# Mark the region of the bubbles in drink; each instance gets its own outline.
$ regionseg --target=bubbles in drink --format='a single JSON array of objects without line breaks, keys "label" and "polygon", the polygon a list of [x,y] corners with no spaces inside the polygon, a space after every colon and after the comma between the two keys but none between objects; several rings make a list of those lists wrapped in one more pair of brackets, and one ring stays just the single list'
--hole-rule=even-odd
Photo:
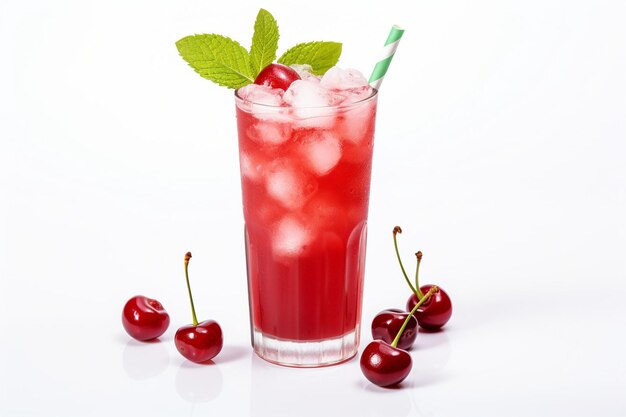
[{"label": "bubbles in drink", "polygon": [[344,214],[345,204],[342,205],[341,201],[335,193],[325,190],[320,190],[307,204],[302,210],[303,216],[306,220],[308,225],[314,229],[320,231],[322,230],[337,229],[344,218]]},{"label": "bubbles in drink", "polygon": [[272,247],[275,255],[282,256],[296,256],[300,254],[305,250],[307,245],[313,240],[313,233],[304,222],[292,216],[287,216],[277,222],[275,226],[272,242]]}]

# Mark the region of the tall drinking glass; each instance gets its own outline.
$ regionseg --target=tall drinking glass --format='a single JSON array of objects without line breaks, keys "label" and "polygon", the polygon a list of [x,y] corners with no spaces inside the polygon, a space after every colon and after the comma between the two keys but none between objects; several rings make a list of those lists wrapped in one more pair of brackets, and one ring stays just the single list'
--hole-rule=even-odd
[{"label": "tall drinking glass", "polygon": [[277,364],[299,367],[315,367],[339,363],[353,357],[357,352],[359,341],[371,169],[377,98],[377,92],[373,89],[370,95],[352,104],[324,107],[282,107],[259,104],[242,99],[236,92],[236,105],[243,204],[250,315],[254,352],[263,359]]}]

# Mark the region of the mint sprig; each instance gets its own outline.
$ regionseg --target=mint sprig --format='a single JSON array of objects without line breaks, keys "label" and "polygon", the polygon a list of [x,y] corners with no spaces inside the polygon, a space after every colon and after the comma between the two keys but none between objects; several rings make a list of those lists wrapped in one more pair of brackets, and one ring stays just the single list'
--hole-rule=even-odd
[{"label": "mint sprig", "polygon": [[185,37],[175,43],[182,58],[200,75],[220,85],[230,88],[238,88],[253,82],[257,74],[252,74],[248,51],[237,42],[227,37],[214,34],[204,34]]},{"label": "mint sprig", "polygon": [[309,64],[312,68],[312,72],[317,75],[322,75],[330,68],[337,64],[342,51],[342,44],[335,42],[309,42],[307,43],[300,43],[286,51],[278,60],[277,62],[285,65],[302,64]]},{"label": "mint sprig", "polygon": [[250,56],[251,70],[255,77],[267,66],[273,62],[276,58],[276,54],[278,47],[279,32],[277,22],[269,12],[264,9],[260,9],[256,18],[250,51]]},{"label": "mint sprig", "polygon": [[[250,52],[237,42],[225,36],[214,34],[205,34],[186,36],[175,43],[181,57],[200,75],[220,85],[230,88],[239,88],[253,82],[261,71],[275,60],[278,47],[279,32],[277,23],[273,16],[266,9],[260,9],[256,18]],[[278,59],[278,63],[289,65],[297,64],[304,65],[310,65],[314,74],[322,75],[338,62],[342,49],[342,44],[335,42],[309,42],[299,44],[289,49]]]}]

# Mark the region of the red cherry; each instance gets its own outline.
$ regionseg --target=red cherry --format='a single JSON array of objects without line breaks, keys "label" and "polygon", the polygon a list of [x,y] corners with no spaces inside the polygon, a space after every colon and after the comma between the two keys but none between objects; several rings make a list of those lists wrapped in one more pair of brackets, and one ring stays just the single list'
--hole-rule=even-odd
[{"label": "red cherry", "polygon": [[[376,315],[372,322],[372,336],[374,340],[381,340],[391,344],[410,313],[399,309],[386,309]],[[412,315],[398,342],[398,348],[406,350],[410,348],[415,342],[418,332],[418,320]]]},{"label": "red cherry", "polygon": [[137,295],[128,300],[124,307],[122,317],[122,323],[127,333],[132,337],[141,341],[145,341],[157,338],[163,334],[167,329],[170,323],[170,319],[168,314],[159,301],[143,296]]},{"label": "red cherry", "polygon": [[278,88],[286,91],[293,81],[299,80],[301,79],[297,72],[290,67],[280,64],[270,64],[261,71],[256,78],[254,83],[260,85],[265,85],[274,88]]},{"label": "red cherry", "polygon": [[[439,288],[439,290],[431,299],[427,300],[418,309],[415,314],[419,325],[426,330],[433,331],[438,330],[447,323],[451,316],[452,312],[452,304],[450,298],[446,292]],[[402,233],[402,229],[396,225],[393,230],[393,235],[394,245],[398,261],[405,279],[413,294],[411,296],[407,302],[406,309],[411,311],[418,302],[418,299],[422,298],[425,292],[436,286],[430,285],[419,286],[419,269],[423,255],[421,251],[416,252],[417,263],[415,275],[415,287],[410,281],[403,266],[398,249],[397,240],[397,234]]]},{"label": "red cherry", "polygon": [[390,344],[381,340],[377,340],[369,344],[362,354],[360,363],[362,371],[366,378],[375,384],[383,387],[394,385],[404,380],[409,373],[411,368],[411,357],[406,351],[397,347],[400,340],[410,321],[414,319],[413,315],[419,307],[429,300],[432,295],[438,291],[437,285],[432,287],[408,314],[394,338]]},{"label": "red cherry", "polygon": [[[452,306],[451,299],[445,291],[439,287],[439,291],[420,307],[416,311],[415,315],[420,326],[426,330],[433,331],[438,330],[446,324],[452,315]],[[417,303],[417,298],[416,294],[412,294],[408,300],[405,308],[410,311]],[[424,293],[428,291],[433,285],[424,285],[419,288]]]},{"label": "red cherry", "polygon": [[398,384],[408,376],[412,367],[412,359],[408,352],[393,346],[384,341],[377,340],[370,343],[364,350],[360,360],[361,369],[366,378],[373,383],[382,387],[386,387]]},{"label": "red cherry", "polygon": [[221,351],[223,344],[222,330],[218,323],[212,320],[207,320],[199,323],[196,316],[194,304],[190,287],[188,272],[188,265],[192,255],[187,251],[184,262],[186,282],[192,311],[193,324],[180,327],[175,334],[175,345],[177,349],[183,356],[191,361],[198,363],[206,362],[214,357]]},{"label": "red cherry", "polygon": [[195,325],[187,325],[178,329],[175,335],[175,345],[178,350],[184,357],[193,362],[199,363],[207,361],[213,358],[221,351],[223,344],[223,337],[221,328],[218,323],[213,320],[207,320]]}]

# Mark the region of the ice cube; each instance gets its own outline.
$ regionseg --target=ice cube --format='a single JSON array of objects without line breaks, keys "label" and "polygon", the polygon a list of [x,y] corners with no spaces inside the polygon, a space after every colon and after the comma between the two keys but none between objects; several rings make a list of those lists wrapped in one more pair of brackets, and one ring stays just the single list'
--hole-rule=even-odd
[{"label": "ice cube", "polygon": [[317,82],[309,80],[295,80],[283,96],[284,101],[293,108],[294,125],[301,127],[329,128],[334,124],[335,118],[336,110],[328,106],[334,106],[344,99],[339,97],[334,93],[322,87]]},{"label": "ice cube", "polygon": [[371,135],[370,131],[374,128],[375,101],[368,101],[349,107],[342,111],[339,123],[342,138],[358,145],[366,143],[365,142]]},{"label": "ice cube", "polygon": [[283,143],[290,139],[292,130],[289,124],[271,121],[258,121],[247,129],[247,136],[254,141],[260,144],[267,145],[278,145]]},{"label": "ice cube", "polygon": [[272,243],[272,247],[275,255],[282,256],[296,256],[305,251],[307,245],[311,243],[314,237],[312,232],[305,223],[296,218],[291,216],[287,216],[277,222],[275,226]]},{"label": "ice cube", "polygon": [[328,106],[330,98],[327,91],[317,83],[309,80],[295,80],[290,86],[283,96],[285,102],[294,107],[321,107]]},{"label": "ice cube", "polygon": [[342,69],[338,67],[331,67],[322,78],[320,85],[341,97],[341,105],[349,105],[368,98],[372,93],[372,89],[363,75],[358,70],[352,69]]},{"label": "ice cube", "polygon": [[339,139],[331,133],[326,131],[314,131],[311,135],[307,137],[301,147],[303,154],[307,161],[310,168],[316,175],[321,176],[328,174],[337,164],[341,157],[341,145]]},{"label": "ice cube", "polygon": [[312,73],[312,68],[310,65],[306,64],[301,65],[299,64],[294,64],[290,66],[290,67],[296,71],[302,80],[304,80],[318,82],[320,81],[320,78]]},{"label": "ice cube", "polygon": [[370,97],[373,93],[373,89],[369,86],[365,86],[363,87],[359,87],[346,90],[342,90],[341,93],[344,97],[342,104],[343,106],[353,104],[366,99]]},{"label": "ice cube", "polygon": [[254,163],[253,159],[248,155],[242,152],[240,154],[240,165],[241,175],[255,182],[261,178],[260,168],[262,167],[259,165]]},{"label": "ice cube", "polygon": [[277,122],[285,122],[290,121],[289,110],[285,106],[283,99],[284,92],[280,89],[276,89],[263,85],[250,84],[243,87],[238,90],[238,95],[242,100],[237,104],[241,109],[254,115],[254,117],[260,120],[269,120]]},{"label": "ice cube", "polygon": [[296,166],[280,160],[274,163],[268,170],[266,177],[266,188],[269,195],[285,208],[292,210],[298,209],[305,205],[311,196],[317,189],[317,183],[314,178],[304,172]]},{"label": "ice cube", "polygon": [[275,89],[264,85],[250,84],[239,89],[237,93],[240,98],[250,103],[254,103],[269,106],[281,106],[283,103],[283,90],[279,89]]},{"label": "ice cube", "polygon": [[355,69],[344,69],[336,66],[331,68],[325,73],[320,82],[321,86],[327,89],[342,90],[346,90],[365,87],[368,86],[368,82],[361,72]]}]

